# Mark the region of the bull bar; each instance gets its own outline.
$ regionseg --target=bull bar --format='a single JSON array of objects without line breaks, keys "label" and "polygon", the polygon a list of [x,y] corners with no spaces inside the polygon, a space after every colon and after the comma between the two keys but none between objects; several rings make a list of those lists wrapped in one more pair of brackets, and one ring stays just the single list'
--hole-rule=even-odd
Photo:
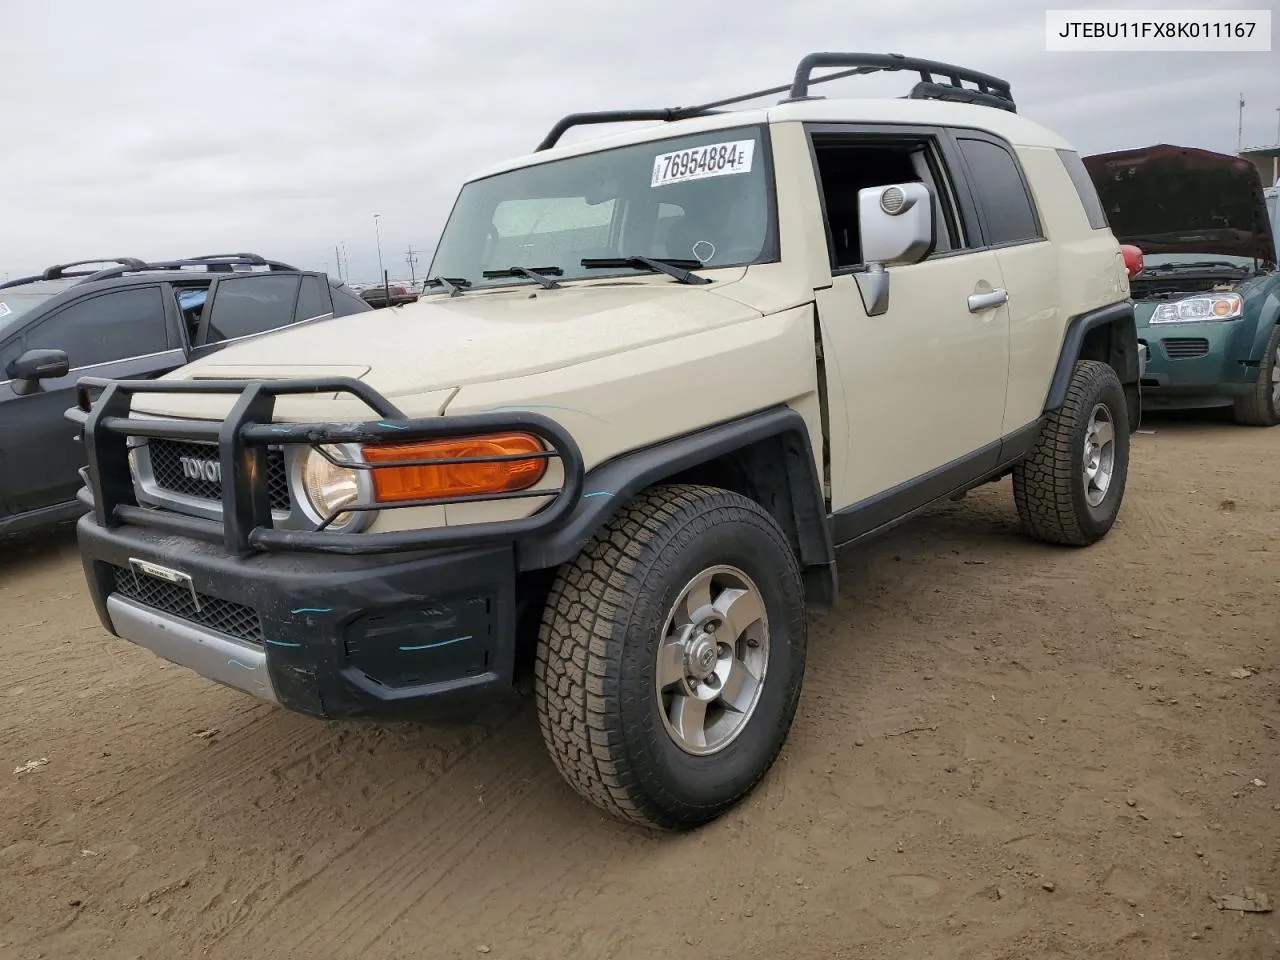
[{"label": "bull bar", "polygon": [[[88,377],[78,380],[77,405],[66,412],[67,418],[82,425],[88,463],[80,496],[104,529],[129,524],[225,544],[226,549],[243,557],[257,552],[288,551],[350,555],[367,555],[514,541],[563,525],[582,496],[585,472],[580,450],[568,431],[548,417],[524,411],[410,418],[367,383],[348,377],[280,379],[122,380]],[[411,501],[343,506],[312,531],[276,529],[273,525],[268,493],[267,446],[306,443],[337,466],[370,471],[379,467],[358,461],[337,460],[320,445],[456,439],[480,434],[519,430],[535,435],[545,448],[540,453],[398,461],[396,467],[419,467],[536,459],[560,461],[563,475],[559,488],[471,494]],[[137,499],[128,458],[130,437],[217,443],[221,475],[222,522],[142,506]],[[523,518],[403,531],[346,533],[323,529],[336,517],[345,513],[551,497],[543,508]],[[377,419],[353,422],[273,423],[276,397],[320,393],[349,394],[365,404]],[[211,394],[238,395],[227,417],[219,422],[190,419],[161,419],[130,415],[132,398],[138,394]]]}]

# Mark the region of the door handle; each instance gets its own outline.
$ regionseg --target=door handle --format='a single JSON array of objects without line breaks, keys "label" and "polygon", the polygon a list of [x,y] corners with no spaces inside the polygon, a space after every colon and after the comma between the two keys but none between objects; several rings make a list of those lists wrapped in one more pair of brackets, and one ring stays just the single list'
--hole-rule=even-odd
[{"label": "door handle", "polygon": [[1003,289],[996,289],[986,293],[978,293],[972,294],[967,298],[968,308],[971,313],[979,313],[999,306],[1008,302],[1008,293]]}]

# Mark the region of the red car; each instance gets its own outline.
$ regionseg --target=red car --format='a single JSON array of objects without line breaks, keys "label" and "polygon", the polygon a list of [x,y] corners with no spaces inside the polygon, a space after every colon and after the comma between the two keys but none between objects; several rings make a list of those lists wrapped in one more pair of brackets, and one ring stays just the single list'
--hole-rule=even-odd
[{"label": "red car", "polygon": [[408,288],[402,285],[390,285],[388,288],[381,284],[363,289],[360,294],[362,299],[376,309],[391,306],[397,306],[415,302],[419,299],[419,294],[411,292]]}]

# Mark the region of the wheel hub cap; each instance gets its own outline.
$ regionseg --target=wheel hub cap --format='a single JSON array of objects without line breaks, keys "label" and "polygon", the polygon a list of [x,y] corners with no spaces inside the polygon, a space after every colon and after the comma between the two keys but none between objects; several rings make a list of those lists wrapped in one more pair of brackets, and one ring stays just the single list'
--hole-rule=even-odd
[{"label": "wheel hub cap", "polygon": [[1086,499],[1091,506],[1096,507],[1107,497],[1115,467],[1115,426],[1109,410],[1105,404],[1097,404],[1092,411],[1085,434],[1083,456],[1083,480]]},{"label": "wheel hub cap", "polygon": [[762,594],[751,579],[737,567],[719,566],[704,570],[683,588],[666,620],[657,652],[655,686],[658,708],[667,733],[682,751],[696,755],[709,755],[724,749],[738,736],[753,714],[762,691],[769,654],[769,632]]},{"label": "wheel hub cap", "polygon": [[718,650],[715,641],[704,633],[688,645],[687,659],[689,675],[698,680],[705,682],[714,674],[715,666],[718,659]]}]

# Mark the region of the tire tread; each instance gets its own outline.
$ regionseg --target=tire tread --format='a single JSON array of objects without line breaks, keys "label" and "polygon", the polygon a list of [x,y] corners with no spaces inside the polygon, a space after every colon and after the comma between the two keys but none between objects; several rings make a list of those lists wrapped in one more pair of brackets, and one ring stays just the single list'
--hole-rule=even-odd
[{"label": "tire tread", "polygon": [[1268,376],[1264,376],[1264,372],[1269,369],[1276,351],[1280,343],[1280,324],[1277,323],[1268,339],[1263,355],[1262,365],[1259,371],[1259,377],[1252,392],[1235,400],[1233,407],[1233,413],[1236,423],[1243,426],[1268,427],[1276,425],[1280,417],[1280,411],[1273,409],[1270,393],[1271,384]]},{"label": "tire tread", "polygon": [[[627,624],[645,601],[640,587],[657,569],[674,562],[669,547],[691,533],[722,521],[750,522],[769,531],[790,559],[792,576],[799,580],[799,571],[784,535],[774,520],[753,501],[727,490],[691,485],[666,485],[653,488],[634,499],[557,574],[548,596],[539,631],[535,664],[535,698],[542,737],[558,771],[583,798],[619,819],[644,826],[668,829],[684,825],[682,820],[702,821],[737,802],[749,789],[692,817],[673,817],[660,801],[658,784],[642,781],[642,774],[631,758],[618,704],[622,695],[619,670]],[[781,749],[781,741],[768,762],[770,766]]]},{"label": "tire tread", "polygon": [[1041,541],[1062,545],[1085,546],[1095,541],[1080,521],[1076,505],[1074,486],[1079,481],[1071,448],[1076,427],[1097,394],[1103,381],[1116,378],[1114,371],[1108,364],[1099,361],[1077,360],[1063,405],[1048,414],[1031,454],[1013,469],[1013,489],[1017,513],[1030,534]]}]

